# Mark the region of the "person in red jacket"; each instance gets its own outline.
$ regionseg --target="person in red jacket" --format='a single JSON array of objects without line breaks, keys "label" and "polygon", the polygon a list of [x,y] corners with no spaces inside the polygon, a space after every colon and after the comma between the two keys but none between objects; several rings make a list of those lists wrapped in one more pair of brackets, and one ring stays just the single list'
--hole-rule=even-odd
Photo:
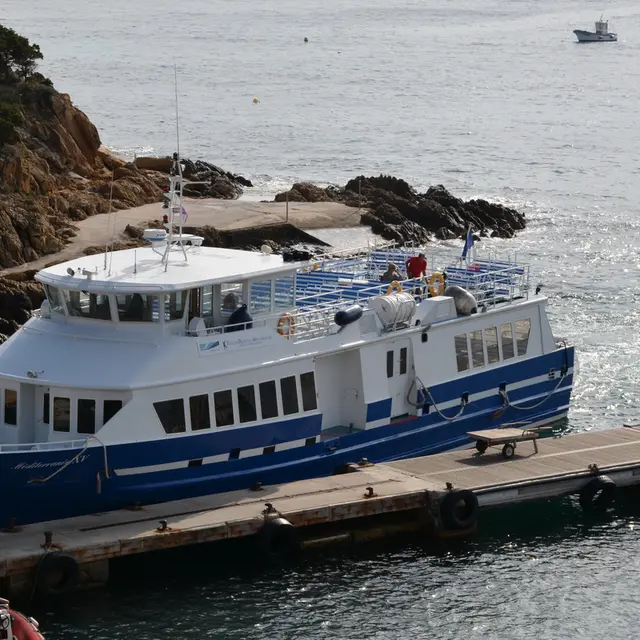
[{"label": "person in red jacket", "polygon": [[410,279],[414,278],[418,278],[426,275],[427,263],[425,256],[425,254],[421,252],[416,256],[409,258],[406,263],[407,278]]}]

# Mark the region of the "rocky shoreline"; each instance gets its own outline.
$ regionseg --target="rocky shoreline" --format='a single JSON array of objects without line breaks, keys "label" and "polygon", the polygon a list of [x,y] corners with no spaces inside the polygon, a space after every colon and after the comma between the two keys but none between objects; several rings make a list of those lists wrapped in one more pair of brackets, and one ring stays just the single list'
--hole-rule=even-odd
[{"label": "rocky shoreline", "polygon": [[[102,145],[98,131],[85,114],[72,104],[70,96],[57,92],[49,80],[34,70],[40,50],[15,34],[23,43],[22,51],[38,51],[36,56],[15,66],[0,69],[0,271],[11,267],[13,272],[0,275],[0,341],[18,329],[42,303],[44,293],[27,264],[49,255],[54,265],[57,254],[67,246],[77,233],[77,223],[91,216],[161,202],[168,184],[171,157],[137,157],[133,163],[118,157]],[[432,239],[462,238],[470,226],[479,236],[511,237],[525,226],[524,214],[483,200],[461,201],[439,184],[420,194],[402,179],[383,175],[376,177],[357,176],[342,187],[321,188],[310,183],[295,183],[290,191],[276,195],[275,202],[332,202],[361,208],[360,222],[387,240],[424,245]],[[186,231],[204,236],[206,245],[252,249],[267,243],[276,251],[288,249],[290,257],[305,257],[297,248],[301,243],[321,245],[319,240],[290,224],[255,224],[245,229],[220,230],[210,226],[187,227]],[[194,198],[237,199],[251,183],[248,179],[203,161],[184,159],[183,164],[183,196]],[[130,226],[116,240],[116,249],[142,245],[142,227]],[[83,248],[84,254],[104,251],[104,245]],[[144,226],[160,225],[161,208],[157,220],[146,222]]]}]

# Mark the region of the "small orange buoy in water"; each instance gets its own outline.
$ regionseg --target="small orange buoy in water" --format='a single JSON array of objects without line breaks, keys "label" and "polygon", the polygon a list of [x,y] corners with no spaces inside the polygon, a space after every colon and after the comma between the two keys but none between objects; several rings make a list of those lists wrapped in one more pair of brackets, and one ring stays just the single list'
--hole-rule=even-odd
[{"label": "small orange buoy in water", "polygon": [[253,103],[256,104],[257,104],[261,101],[256,97],[253,98]]}]

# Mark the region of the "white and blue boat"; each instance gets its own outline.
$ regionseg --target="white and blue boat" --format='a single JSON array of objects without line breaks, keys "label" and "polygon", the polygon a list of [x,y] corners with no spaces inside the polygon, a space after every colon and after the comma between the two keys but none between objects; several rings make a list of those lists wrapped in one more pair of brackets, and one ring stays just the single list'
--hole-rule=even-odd
[{"label": "white and blue boat", "polygon": [[[471,445],[466,432],[517,421],[532,427],[554,423],[567,415],[573,382],[574,348],[554,337],[545,308],[546,298],[529,290],[529,267],[514,260],[455,260],[448,264],[428,255],[428,278],[383,284],[379,277],[390,261],[402,266],[413,253],[387,246],[370,249],[355,257],[325,256],[309,263],[290,263],[264,249],[260,252],[203,247],[202,238],[182,232],[181,171],[177,161],[171,180],[165,228],[144,232],[151,246],[82,257],[41,270],[35,277],[45,286],[46,298],[39,311],[0,347],[0,485],[3,495],[0,527],[73,516],[332,474],[349,462],[395,460]],[[452,284],[463,288],[469,295],[452,296]]]}]

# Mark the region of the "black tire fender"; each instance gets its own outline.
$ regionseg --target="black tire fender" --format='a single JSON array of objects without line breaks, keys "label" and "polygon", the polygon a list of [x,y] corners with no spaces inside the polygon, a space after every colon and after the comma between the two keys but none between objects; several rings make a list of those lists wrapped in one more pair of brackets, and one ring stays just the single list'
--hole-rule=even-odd
[{"label": "black tire fender", "polygon": [[451,530],[465,530],[470,528],[476,523],[478,514],[478,499],[474,492],[470,490],[455,490],[446,494],[440,504],[440,513],[442,521],[446,529]]},{"label": "black tire fender", "polygon": [[298,553],[300,547],[295,527],[287,520],[281,517],[278,517],[267,520],[262,528],[258,533],[258,540],[260,551],[263,557],[270,561],[284,561],[293,557]]},{"label": "black tire fender", "polygon": [[605,509],[612,505],[615,499],[616,485],[612,479],[605,475],[601,475],[593,478],[580,490],[579,497],[580,505],[584,510]]},{"label": "black tire fender", "polygon": [[56,596],[69,594],[77,588],[79,582],[80,574],[78,563],[73,557],[55,552],[45,554],[38,565],[36,579],[36,589],[41,595],[48,596]]}]

